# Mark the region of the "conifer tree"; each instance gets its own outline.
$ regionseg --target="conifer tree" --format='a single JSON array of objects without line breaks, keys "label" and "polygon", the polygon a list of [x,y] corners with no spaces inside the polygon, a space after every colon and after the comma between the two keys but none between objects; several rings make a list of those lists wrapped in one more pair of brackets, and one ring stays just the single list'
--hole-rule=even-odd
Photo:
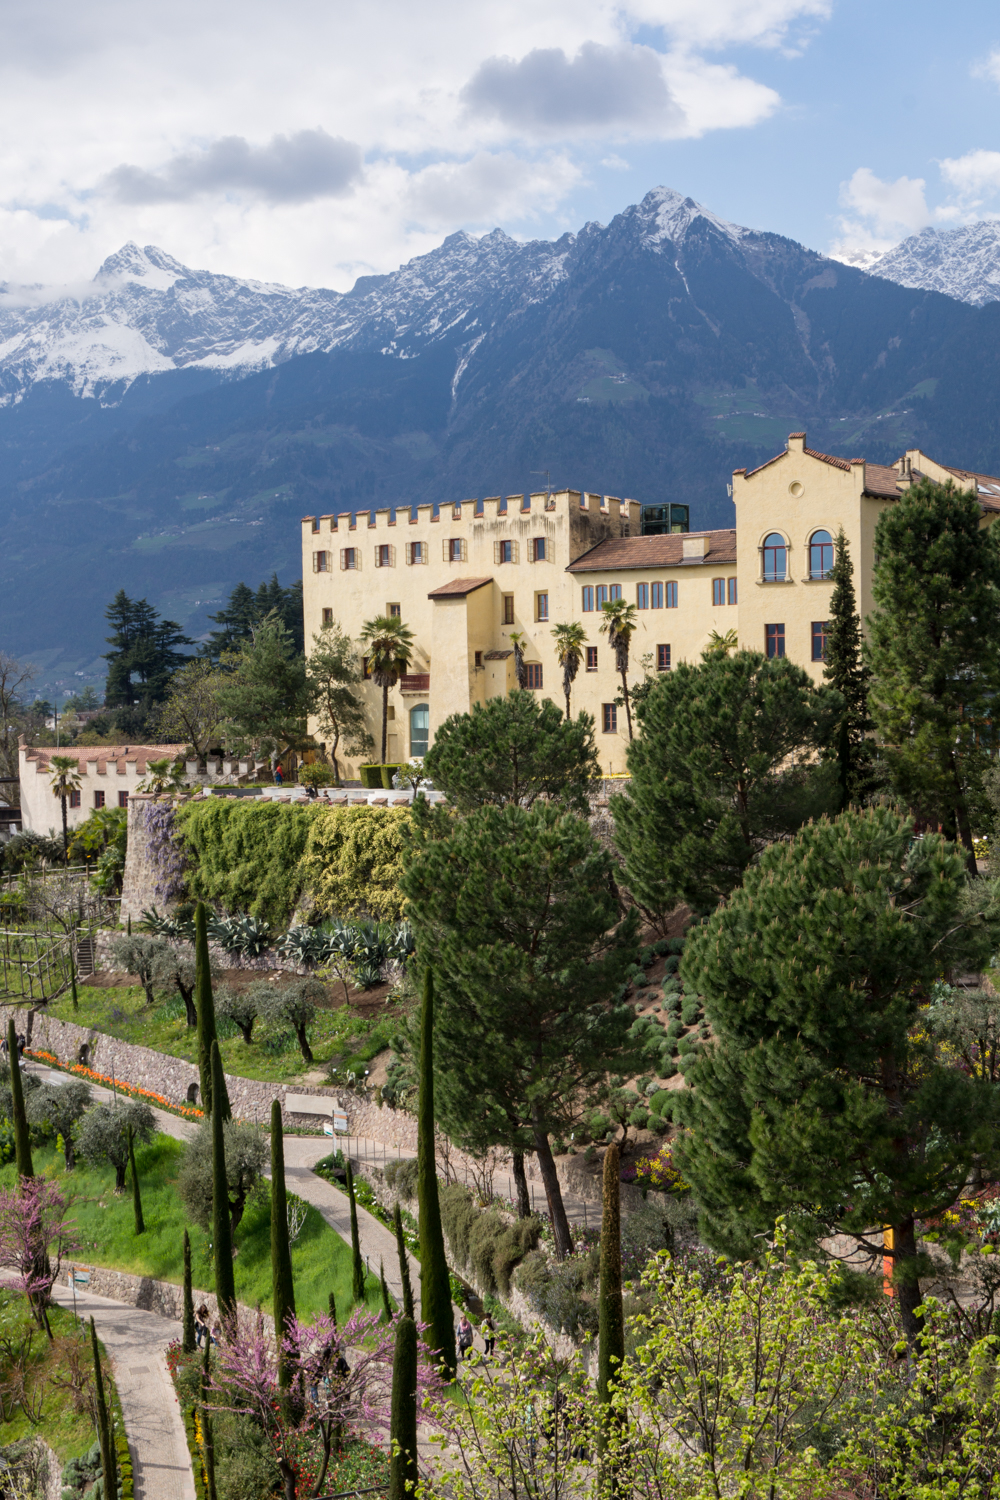
[{"label": "conifer tree", "polygon": [[388,1500],[412,1500],[418,1479],[417,1458],[417,1371],[418,1342],[416,1325],[410,1317],[403,1315],[397,1324],[393,1365],[390,1423],[391,1458]]},{"label": "conifer tree", "polygon": [[974,1168],[988,1180],[1000,1167],[1000,1105],[990,1079],[965,1072],[927,1026],[926,1009],[941,973],[978,971],[999,945],[1000,923],[988,893],[968,885],[961,850],[936,834],[914,843],[912,821],[891,808],[877,807],[822,820],[767,850],[728,902],[688,935],[682,966],[685,989],[700,992],[715,1040],[686,1070],[688,1088],[677,1093],[676,1114],[688,1128],[678,1149],[678,1167],[693,1189],[706,1239],[717,1248],[744,1259],[783,1213],[813,1253],[833,1235],[846,1235],[875,1259],[883,1254],[880,1226],[892,1228],[894,1276],[904,1331],[911,1342],[919,1333],[920,1273],[914,1226],[937,1217],[959,1198]]},{"label": "conifer tree", "polygon": [[208,1398],[211,1381],[211,1338],[206,1335],[204,1343],[204,1349],[200,1387],[202,1416],[203,1445],[207,1500],[217,1500],[214,1443],[214,1426],[209,1407]]},{"label": "conifer tree", "polygon": [[117,1496],[117,1467],[110,1420],[94,1319],[91,1315],[90,1323],[91,1349],[94,1369],[95,1397],[98,1437],[101,1459],[104,1495]]},{"label": "conifer tree", "polygon": [[923,480],[880,514],[875,534],[876,567],[872,586],[877,610],[871,619],[868,658],[872,672],[870,707],[896,791],[921,819],[940,824],[945,834],[963,844],[970,873],[975,873],[973,830],[984,810],[983,775],[990,763],[997,695],[1000,690],[1000,534],[992,527],[980,530],[980,508],[975,494]]},{"label": "conifer tree", "polygon": [[[207,933],[207,911],[203,902],[198,902],[195,914],[195,965],[196,969],[195,996],[200,1084],[202,1107],[206,1115],[211,1115],[213,1103],[211,1053],[212,1045],[217,1037]],[[224,1118],[230,1118],[228,1094],[225,1094]]]},{"label": "conifer tree", "polygon": [[387,1323],[391,1323],[393,1314],[390,1295],[385,1276],[384,1267],[384,1261],[380,1259],[380,1271],[379,1276],[384,1318]]},{"label": "conifer tree", "polygon": [[620,1219],[620,1163],[618,1145],[612,1144],[606,1152],[603,1167],[603,1209],[600,1248],[599,1315],[597,1383],[598,1400],[609,1407],[614,1385],[619,1377],[625,1353]]},{"label": "conifer tree", "polygon": [[10,1069],[13,1123],[15,1142],[15,1157],[19,1178],[32,1179],[34,1175],[28,1123],[26,1115],[14,1018],[8,1020],[8,1054]]},{"label": "conifer tree", "polygon": [[271,1255],[273,1311],[279,1363],[279,1383],[283,1391],[289,1389],[292,1377],[292,1365],[282,1343],[288,1332],[288,1320],[295,1316],[295,1298],[288,1227],[283,1145],[281,1102],[274,1099],[271,1110]]},{"label": "conifer tree", "polygon": [[352,1293],[355,1303],[363,1305],[365,1301],[365,1290],[366,1274],[360,1247],[357,1208],[352,1166],[348,1159],[346,1169],[346,1176],[350,1210],[351,1241],[352,1249]]},{"label": "conifer tree", "polygon": [[440,1211],[436,1159],[434,1098],[434,986],[431,970],[424,972],[422,990],[418,1107],[418,1187],[421,1299],[421,1319],[427,1326],[427,1344],[437,1356],[444,1379],[452,1379],[456,1366],[456,1353],[453,1308]]},{"label": "conifer tree", "polygon": [[328,1295],[328,1310],[330,1318],[335,1328],[337,1324],[337,1315],[335,1294],[332,1290]]},{"label": "conifer tree", "polygon": [[191,1247],[189,1233],[185,1228],[183,1239],[183,1297],[182,1352],[186,1354],[194,1353],[196,1346],[192,1277]]},{"label": "conifer tree", "polygon": [[134,1131],[129,1127],[128,1132],[128,1158],[132,1179],[134,1223],[134,1231],[137,1236],[145,1232],[145,1227],[142,1207],[140,1186],[134,1150]]},{"label": "conifer tree", "polygon": [[[213,1249],[215,1268],[215,1286],[220,1319],[224,1325],[236,1316],[236,1302],[231,1224],[224,1137],[224,1117],[221,1109],[214,1109],[211,1115],[213,1176]],[[212,1086],[220,1100],[224,1096],[224,1084],[218,1042],[213,1040],[211,1050]]]},{"label": "conifer tree", "polygon": [[394,1207],[394,1226],[399,1262],[403,1301],[403,1312],[405,1317],[414,1318],[414,1302],[406,1247],[404,1238],[400,1204],[397,1201]]},{"label": "conifer tree", "polygon": [[845,534],[841,528],[835,540],[834,564],[828,576],[833,585],[829,608],[825,652],[824,680],[844,698],[844,708],[837,736],[836,751],[841,795],[840,810],[861,799],[871,784],[871,748],[868,739],[873,727],[868,704],[870,672],[862,656],[863,639],[860,616],[857,611],[853,577],[854,570]]}]

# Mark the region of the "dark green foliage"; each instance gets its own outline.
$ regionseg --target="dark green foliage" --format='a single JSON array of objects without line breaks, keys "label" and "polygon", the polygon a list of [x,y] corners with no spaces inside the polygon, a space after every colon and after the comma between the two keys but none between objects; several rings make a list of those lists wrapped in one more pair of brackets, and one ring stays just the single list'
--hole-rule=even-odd
[{"label": "dark green foliage", "polygon": [[477,1207],[470,1192],[462,1184],[453,1183],[443,1188],[440,1193],[441,1218],[454,1265],[460,1270],[470,1272],[482,1294],[508,1296],[513,1272],[528,1253],[536,1248],[539,1242],[541,1225],[536,1217],[509,1222],[492,1208],[482,1210]]},{"label": "dark green foliage", "polygon": [[829,576],[833,584],[828,615],[824,681],[842,695],[844,710],[834,745],[828,745],[826,754],[836,753],[840,791],[840,809],[861,801],[872,788],[872,744],[868,738],[873,728],[868,702],[870,672],[863,658],[861,621],[856,606],[852,564],[845,535],[841,528],[836,538],[834,564]]},{"label": "dark green foliage", "polygon": [[417,1196],[418,1184],[418,1165],[417,1158],[401,1158],[396,1161],[388,1163],[385,1170],[385,1177],[387,1185],[395,1190],[399,1197],[411,1200]]},{"label": "dark green foliage", "polygon": [[157,612],[145,599],[133,600],[120,588],[105,613],[114,633],[106,639],[112,650],[103,655],[109,664],[105,693],[106,707],[127,709],[139,705],[147,707],[162,700],[167,692],[170,677],[187,659],[176,647],[195,644],[182,633],[179,623],[160,619]]},{"label": "dark green foliage", "polygon": [[337,1321],[337,1315],[335,1295],[331,1290],[328,1299],[328,1311],[331,1320],[336,1327]]},{"label": "dark green foliage", "polygon": [[620,1204],[620,1167],[618,1147],[613,1144],[606,1151],[603,1168],[603,1207],[600,1250],[598,1357],[596,1389],[598,1400],[606,1405],[610,1404],[613,1387],[620,1375],[620,1369],[624,1356],[624,1314],[623,1309]]},{"label": "dark green foliage", "polygon": [[150,1107],[140,1100],[119,1098],[113,1104],[97,1103],[82,1116],[76,1140],[76,1150],[81,1157],[93,1165],[111,1163],[115,1169],[115,1193],[123,1193],[129,1160],[129,1136],[143,1144],[150,1142],[155,1132],[155,1117]]},{"label": "dark green foliage", "polygon": [[[223,1131],[231,1230],[234,1236],[250,1201],[257,1195],[263,1196],[264,1175],[268,1162],[268,1138],[250,1121],[223,1120]],[[191,1219],[209,1231],[213,1220],[215,1191],[213,1129],[210,1119],[202,1123],[188,1140],[177,1180],[178,1192]]]},{"label": "dark green foliage", "polygon": [[420,952],[433,953],[439,1002],[434,1044],[440,1121],[457,1144],[479,1153],[490,1145],[537,1153],[559,1255],[573,1247],[549,1139],[568,1136],[611,1073],[640,1072],[644,1050],[643,1026],[620,996],[636,950],[637,910],[622,913],[613,878],[613,857],[598,845],[587,823],[555,803],[537,801],[533,807],[483,807],[458,820],[418,806],[414,813],[414,851],[402,880]]},{"label": "dark green foliage", "polygon": [[567,720],[551,700],[539,701],[535,692],[516,690],[503,697],[495,697],[474,706],[470,713],[453,715],[438,728],[424,762],[425,773],[461,812],[482,806],[532,805],[539,796],[555,799],[586,816],[588,789],[601,774],[594,743],[592,718],[585,714]]},{"label": "dark green foliage", "polygon": [[360,1248],[357,1208],[352,1166],[348,1159],[346,1166],[346,1182],[349,1199],[352,1255],[352,1294],[356,1304],[365,1304],[365,1267]]},{"label": "dark green foliage", "polygon": [[[217,1500],[214,1429],[214,1422],[209,1405],[208,1399],[211,1383],[211,1355],[212,1339],[206,1336],[204,1346],[200,1387],[204,1461],[208,1500]],[[220,1318],[223,1316],[220,1303]]]},{"label": "dark green foliage", "polygon": [[456,1367],[455,1335],[450,1283],[442,1228],[435,1156],[435,1113],[434,1098],[435,1052],[434,981],[429,968],[423,975],[420,1033],[418,1116],[418,1187],[421,1282],[421,1319],[426,1325],[425,1342],[438,1359],[442,1373],[446,1379],[452,1378]]},{"label": "dark green foliage", "polygon": [[[224,1324],[236,1317],[236,1302],[231,1225],[224,1138],[225,1117],[220,1108],[215,1108],[211,1117],[213,1156],[213,1250],[215,1265],[215,1286],[220,1318]],[[223,1097],[225,1088],[218,1042],[213,1039],[211,1047],[211,1069],[213,1094],[218,1100]]]},{"label": "dark green foliage", "polygon": [[380,763],[368,763],[359,766],[359,778],[364,789],[374,789],[382,786],[382,767]]},{"label": "dark green foliage", "polygon": [[287,1389],[291,1380],[291,1369],[289,1360],[280,1343],[287,1332],[289,1319],[295,1315],[294,1287],[288,1229],[281,1104],[274,1099],[271,1110],[271,1259],[274,1321],[279,1351],[279,1382],[282,1389]]},{"label": "dark green foliage", "polygon": [[127,1133],[128,1151],[128,1158],[132,1179],[134,1223],[136,1235],[144,1234],[145,1230],[141,1199],[140,1185],[134,1150],[134,1131],[129,1129]]},{"label": "dark green foliage", "polygon": [[190,1236],[188,1232],[185,1228],[183,1244],[183,1316],[181,1349],[184,1354],[194,1353],[196,1346],[193,1297]]},{"label": "dark green foliage", "polygon": [[208,640],[201,647],[199,653],[217,663],[222,652],[235,650],[242,644],[252,642],[254,631],[267,616],[275,612],[291,636],[294,649],[301,654],[304,650],[304,634],[301,579],[287,588],[281,586],[274,572],[269,582],[261,582],[256,592],[241,582],[236,585],[223,609],[207,617],[222,628],[210,633]]},{"label": "dark green foliage", "polygon": [[90,1337],[94,1374],[97,1434],[100,1447],[102,1472],[105,1496],[117,1495],[117,1476],[112,1432],[104,1385],[103,1375],[94,1319],[90,1317]]},{"label": "dark green foliage", "polygon": [[217,1035],[216,1030],[207,929],[207,911],[203,902],[198,902],[195,914],[195,962],[196,966],[195,995],[201,1104],[207,1116],[212,1114],[212,1084],[211,1049]]},{"label": "dark green foliage", "polygon": [[400,1205],[398,1201],[394,1206],[393,1218],[399,1264],[403,1298],[403,1315],[409,1318],[414,1318],[414,1302],[408,1260],[404,1238]]},{"label": "dark green foliage", "polygon": [[389,1291],[385,1277],[384,1268],[384,1262],[380,1261],[380,1270],[379,1274],[380,1288],[383,1306],[383,1315],[386,1323],[392,1322],[392,1305]]},{"label": "dark green foliage", "polygon": [[270,923],[275,931],[287,926],[303,884],[298,869],[313,821],[323,810],[314,805],[285,805],[262,800],[213,798],[194,801],[178,811],[176,821],[177,836],[188,858],[187,887],[193,897],[220,905],[228,912],[246,911]]},{"label": "dark green foliage", "polygon": [[17,1048],[17,1037],[14,1018],[8,1020],[8,1053],[10,1077],[12,1116],[15,1142],[15,1155],[19,1176],[26,1179],[34,1176],[29,1130],[25,1109],[20,1063]]},{"label": "dark green foliage", "polygon": [[597,1297],[600,1254],[599,1248],[595,1246],[584,1254],[574,1256],[564,1261],[552,1260],[541,1250],[529,1253],[514,1274],[513,1285],[526,1296],[534,1310],[540,1314],[558,1331],[576,1338],[585,1333],[596,1334],[598,1330],[599,1312]]},{"label": "dark green foliage", "polygon": [[406,1500],[413,1495],[418,1478],[417,1459],[417,1361],[418,1345],[416,1324],[409,1316],[403,1315],[397,1325],[393,1367],[390,1426],[391,1457],[390,1461],[389,1500]]},{"label": "dark green foliage", "polygon": [[963,844],[971,872],[975,869],[971,836],[983,810],[982,780],[994,742],[995,697],[1000,688],[1000,536],[991,526],[980,530],[980,507],[974,494],[923,480],[905,492],[899,502],[882,510],[876,530],[873,592],[877,610],[871,620],[867,658],[872,670],[870,705],[887,766],[897,792],[914,811]]},{"label": "dark green foliage", "polygon": [[830,687],[815,687],[807,673],[787,659],[766,659],[758,653],[742,651],[732,656],[713,655],[697,666],[684,663],[657,678],[638,711],[641,733],[627,751],[632,780],[626,792],[611,799],[618,846],[624,859],[628,889],[646,911],[660,917],[682,902],[706,910],[739,884],[745,870],[771,840],[787,836],[810,818],[832,808],[838,799],[836,766],[817,762],[816,754],[832,737],[843,713],[842,699]]},{"label": "dark green foliage", "polygon": [[227,744],[239,752],[269,755],[281,759],[291,750],[302,750],[312,743],[305,726],[313,695],[306,674],[305,659],[277,613],[272,613],[256,628],[253,637],[224,658],[225,673],[221,676],[217,693],[218,709],[225,720]]},{"label": "dark green foliage", "polygon": [[843,1232],[865,1243],[874,1225],[894,1228],[899,1304],[908,1336],[915,1334],[918,1292],[914,1221],[933,1219],[958,1198],[975,1161],[984,1175],[1000,1167],[997,1094],[988,1080],[959,1070],[928,1031],[925,1008],[940,973],[978,971],[997,948],[1000,925],[990,892],[967,886],[961,850],[934,834],[914,843],[911,820],[885,807],[823,820],[767,851],[728,903],[688,936],[684,976],[702,992],[716,1041],[691,1061],[672,1109],[689,1129],[678,1144],[677,1165],[695,1194],[709,1242],[740,1257],[754,1254],[754,1236],[769,1232],[782,1213],[808,1241]]}]

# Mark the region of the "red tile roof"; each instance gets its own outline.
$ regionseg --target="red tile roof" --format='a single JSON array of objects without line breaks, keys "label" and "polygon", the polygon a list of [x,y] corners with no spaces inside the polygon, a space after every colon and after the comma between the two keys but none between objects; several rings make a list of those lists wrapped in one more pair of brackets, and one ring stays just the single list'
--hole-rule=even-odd
[{"label": "red tile roof", "polygon": [[[736,563],[736,529],[714,531],[607,539],[597,544],[567,567],[568,572],[607,571],[701,565],[727,565]],[[702,557],[684,559],[683,542],[699,535],[709,539],[709,551]]]},{"label": "red tile roof", "polygon": [[975,488],[978,500],[983,509],[993,511],[1000,511],[1000,478],[971,471],[953,466],[941,465],[953,474],[962,486]]},{"label": "red tile roof", "polygon": [[[871,463],[859,458],[850,459],[832,455],[805,447],[801,450],[809,457],[849,473],[854,464],[865,463],[865,486],[864,493],[884,498],[898,498],[900,491],[898,484],[899,476],[894,467]],[[789,450],[785,449],[750,472],[740,470],[749,478],[786,457]],[[803,433],[793,434],[789,437],[806,437]]]},{"label": "red tile roof", "polygon": [[86,774],[85,766],[89,762],[118,762],[123,772],[127,763],[135,763],[141,774],[145,774],[145,766],[148,761],[169,758],[172,762],[182,753],[184,746],[176,744],[164,745],[117,746],[106,745],[67,747],[43,746],[26,746],[26,762],[36,762],[36,774],[45,774],[49,773],[51,757],[58,755],[68,755],[77,759],[79,774]]},{"label": "red tile roof", "polygon": [[489,576],[471,579],[456,579],[430,592],[427,598],[463,597],[493,581]]}]

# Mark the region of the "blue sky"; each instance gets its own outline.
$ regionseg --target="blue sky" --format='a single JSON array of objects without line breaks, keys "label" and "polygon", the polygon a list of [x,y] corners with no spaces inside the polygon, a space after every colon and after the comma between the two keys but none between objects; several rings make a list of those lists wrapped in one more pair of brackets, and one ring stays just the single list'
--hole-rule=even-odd
[{"label": "blue sky", "polygon": [[593,218],[603,222],[662,182],[737,222],[783,233],[821,250],[883,248],[930,223],[942,228],[1000,212],[1000,12],[995,5],[856,0],[492,0],[488,8],[457,0],[370,0],[354,7],[323,0],[177,0],[168,8],[137,7],[132,0],[35,0],[31,8],[0,0],[6,42],[0,58],[0,277],[12,282],[81,283],[126,240],[158,245],[188,264],[285,283],[349,287],[358,274],[389,270],[461,228],[477,234],[498,225],[519,237],[554,237]]}]

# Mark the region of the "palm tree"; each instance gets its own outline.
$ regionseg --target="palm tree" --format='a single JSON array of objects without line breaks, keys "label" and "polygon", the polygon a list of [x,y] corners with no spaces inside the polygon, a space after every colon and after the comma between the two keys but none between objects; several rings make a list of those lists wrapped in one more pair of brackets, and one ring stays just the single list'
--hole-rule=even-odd
[{"label": "palm tree", "polygon": [[388,692],[406,671],[410,663],[414,641],[413,632],[396,616],[378,616],[364,624],[359,638],[366,649],[369,676],[382,690],[381,764],[386,764],[388,708]]},{"label": "palm tree", "polygon": [[623,686],[623,692],[630,742],[633,737],[629,691],[627,680],[630,641],[638,625],[637,607],[619,598],[602,604],[604,620],[600,627],[602,633],[607,634],[610,645],[615,652],[617,668],[621,675]]},{"label": "palm tree", "polygon": [[738,643],[738,631],[734,628],[722,634],[714,630],[709,633],[708,644],[701,653],[702,658],[706,660],[717,655],[727,656],[732,651],[736,650]]},{"label": "palm tree", "polygon": [[49,766],[52,775],[51,786],[53,793],[61,802],[61,808],[63,835],[64,862],[68,862],[68,835],[67,798],[74,791],[78,790],[80,786],[78,770],[78,760],[76,756],[57,756],[50,757]]},{"label": "palm tree", "polygon": [[570,697],[572,685],[577,675],[586,641],[586,632],[583,626],[577,622],[557,624],[551,632],[556,641],[557,657],[563,672],[563,684],[566,703],[565,714],[567,721],[570,717]]}]

